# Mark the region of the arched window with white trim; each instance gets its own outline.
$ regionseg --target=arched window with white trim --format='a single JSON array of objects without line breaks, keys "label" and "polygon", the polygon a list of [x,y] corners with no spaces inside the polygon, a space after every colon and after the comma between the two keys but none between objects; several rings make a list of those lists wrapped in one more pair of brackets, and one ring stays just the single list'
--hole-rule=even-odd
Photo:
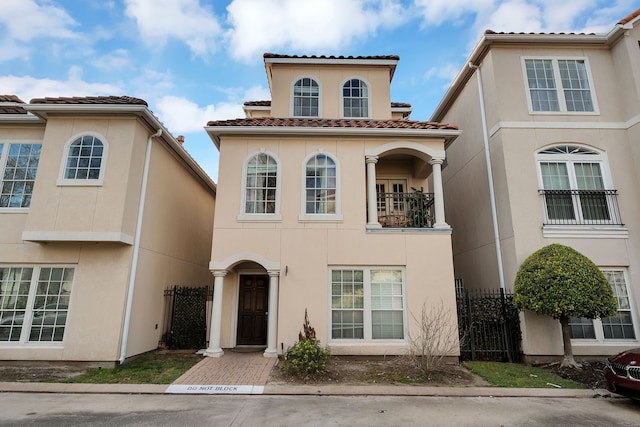
[{"label": "arched window with white trim", "polygon": [[363,81],[356,78],[347,80],[344,84],[342,89],[343,109],[343,116],[347,118],[365,118],[369,117],[369,90],[367,84]]},{"label": "arched window with white trim", "polygon": [[63,161],[63,165],[59,184],[64,185],[101,185],[104,178],[107,150],[108,146],[103,137],[93,134],[83,134],[74,138],[67,144]]},{"label": "arched window with white trim", "polygon": [[305,77],[296,81],[293,88],[293,117],[319,117],[319,85],[313,78]]},{"label": "arched window with white trim", "polygon": [[337,168],[336,163],[330,156],[320,153],[309,159],[306,164],[305,183],[305,214],[337,214]]},{"label": "arched window with white trim", "polygon": [[245,169],[244,192],[243,202],[244,206],[243,211],[246,214],[275,214],[278,209],[278,190],[279,186],[278,167],[278,162],[273,156],[264,152],[260,152],[250,157],[246,163]]}]

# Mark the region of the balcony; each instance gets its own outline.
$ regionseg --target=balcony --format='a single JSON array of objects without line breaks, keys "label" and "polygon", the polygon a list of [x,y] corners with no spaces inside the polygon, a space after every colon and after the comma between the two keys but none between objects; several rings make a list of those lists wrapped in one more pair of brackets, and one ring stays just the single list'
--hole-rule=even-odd
[{"label": "balcony", "polygon": [[434,207],[434,194],[420,191],[416,191],[411,193],[377,193],[377,205],[378,221],[383,228],[433,228],[435,216]]},{"label": "balcony", "polygon": [[544,225],[590,225],[623,226],[617,201],[617,190],[538,190],[543,199],[546,216]]}]

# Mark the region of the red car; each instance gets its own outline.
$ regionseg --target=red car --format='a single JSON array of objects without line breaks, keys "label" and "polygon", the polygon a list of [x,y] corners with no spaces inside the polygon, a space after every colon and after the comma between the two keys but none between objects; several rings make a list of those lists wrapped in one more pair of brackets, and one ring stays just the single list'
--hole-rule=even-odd
[{"label": "red car", "polygon": [[604,371],[607,384],[606,389],[612,392],[629,397],[640,399],[640,348],[634,348],[615,355],[608,358]]}]

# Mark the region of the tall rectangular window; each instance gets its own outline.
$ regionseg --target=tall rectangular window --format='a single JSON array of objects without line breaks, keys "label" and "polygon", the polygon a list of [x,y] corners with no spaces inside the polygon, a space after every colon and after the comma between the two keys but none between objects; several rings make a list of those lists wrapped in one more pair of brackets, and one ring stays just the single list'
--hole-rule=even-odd
[{"label": "tall rectangular window", "polygon": [[405,336],[405,312],[403,270],[388,268],[343,268],[331,270],[331,323],[332,339],[383,340],[402,340]]},{"label": "tall rectangular window", "polygon": [[4,150],[1,150],[0,161],[1,174],[0,189],[0,208],[25,208],[30,206],[31,199],[41,150],[41,144],[9,144]]},{"label": "tall rectangular window", "polygon": [[276,212],[276,204],[278,181],[278,166],[276,160],[270,155],[264,153],[260,153],[251,157],[248,161],[246,166],[245,189],[245,213],[250,214],[272,214]]},{"label": "tall rectangular window", "polygon": [[623,270],[602,270],[605,276],[611,285],[618,304],[618,311],[616,315],[608,318],[602,319],[570,318],[570,324],[571,338],[578,339],[592,339],[600,341],[609,340],[624,340],[635,339],[636,336],[631,307],[630,298],[625,278],[625,274]]},{"label": "tall rectangular window", "polygon": [[585,59],[549,59],[532,58],[524,60],[524,67],[531,105],[531,110],[535,112],[595,112],[594,98],[589,80],[587,65]]},{"label": "tall rectangular window", "polygon": [[3,342],[25,343],[32,342],[59,342],[63,341],[74,271],[72,267],[0,267],[0,347]]}]

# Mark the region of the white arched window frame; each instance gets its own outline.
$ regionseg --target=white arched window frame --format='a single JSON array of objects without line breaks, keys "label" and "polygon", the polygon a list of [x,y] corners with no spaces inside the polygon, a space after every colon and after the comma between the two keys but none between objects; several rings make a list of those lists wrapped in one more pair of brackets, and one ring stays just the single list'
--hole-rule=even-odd
[{"label": "white arched window frame", "polygon": [[281,163],[275,154],[263,149],[248,156],[243,165],[241,205],[238,220],[277,221],[281,219],[280,213],[281,183]]},{"label": "white arched window frame", "polygon": [[321,105],[321,88],[317,79],[312,76],[299,76],[293,83],[291,90],[292,97],[291,100],[291,112],[292,117],[320,117]]},{"label": "white arched window frame", "polygon": [[371,101],[370,84],[365,80],[359,77],[351,77],[343,82],[341,86],[341,110],[343,118],[369,118],[371,115]]},{"label": "white arched window frame", "polygon": [[65,144],[63,157],[58,180],[58,185],[81,186],[100,186],[103,184],[106,167],[109,144],[103,135],[93,132],[84,132],[74,136]]},{"label": "white arched window frame", "polygon": [[620,219],[616,217],[618,213],[612,182],[606,153],[588,146],[570,143],[550,146],[543,148],[536,153],[537,166],[539,177],[539,187],[544,200],[545,225],[585,226],[596,225],[619,225]]},{"label": "white arched window frame", "polygon": [[342,217],[341,213],[340,168],[339,163],[335,157],[326,153],[322,150],[318,150],[305,158],[302,165],[302,180],[301,208],[300,221],[320,221],[324,220],[331,221],[341,221]]}]

